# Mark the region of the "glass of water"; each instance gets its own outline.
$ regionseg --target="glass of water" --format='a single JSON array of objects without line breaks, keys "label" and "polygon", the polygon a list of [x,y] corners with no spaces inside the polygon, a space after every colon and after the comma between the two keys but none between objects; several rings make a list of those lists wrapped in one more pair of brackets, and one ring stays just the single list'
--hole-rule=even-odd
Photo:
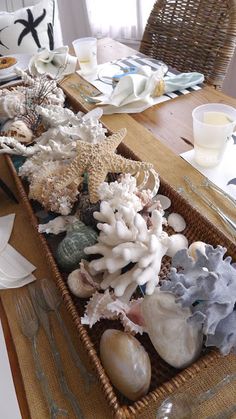
[{"label": "glass of water", "polygon": [[96,73],[97,67],[97,39],[92,37],[89,37],[85,38],[80,38],[73,41],[72,44],[74,48],[80,67],[82,76],[83,75],[88,75],[94,73]]},{"label": "glass of water", "polygon": [[201,166],[206,167],[213,167],[218,165],[222,159],[229,140],[231,137],[236,125],[236,109],[230,106],[219,103],[212,103],[208,104],[202,105],[194,109],[192,113],[193,121],[194,151],[195,152],[194,157],[195,161]]}]

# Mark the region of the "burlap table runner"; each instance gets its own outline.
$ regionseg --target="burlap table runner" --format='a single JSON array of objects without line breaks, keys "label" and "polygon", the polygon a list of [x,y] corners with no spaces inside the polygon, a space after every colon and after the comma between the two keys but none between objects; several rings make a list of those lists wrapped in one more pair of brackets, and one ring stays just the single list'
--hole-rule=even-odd
[{"label": "burlap table runner", "polygon": [[[35,375],[30,345],[26,338],[21,334],[16,318],[14,299],[15,290],[1,291],[0,295],[7,316],[18,358],[30,412],[32,419],[43,419],[49,417],[44,399]],[[72,390],[76,394],[86,419],[110,419],[112,415],[97,382],[92,386],[88,395],[85,391],[84,385],[79,373],[72,361],[64,338],[52,313],[52,321],[56,339],[60,349],[66,376]],[[39,249],[35,233],[30,224],[23,206],[14,204],[0,191],[0,216],[14,212],[17,216],[11,240],[11,244],[33,263],[37,266],[36,278],[50,277],[50,269],[45,263],[44,256]],[[224,358],[220,358],[213,364],[202,370],[182,387],[183,392],[189,391],[194,396],[212,386],[226,375],[236,371],[236,357],[232,355]],[[38,337],[38,343],[42,362],[46,370],[54,397],[60,407],[68,409],[70,419],[75,417],[72,410],[61,394],[48,341],[41,328]],[[194,417],[202,419],[217,413],[231,405],[236,403],[236,384],[233,383],[220,392],[212,401],[203,404],[200,411]],[[82,348],[75,328],[67,312],[62,306],[63,316],[74,343],[81,357],[89,369],[88,359]],[[14,189],[14,185],[8,169],[4,161],[0,157],[0,176]],[[160,401],[151,404],[137,418],[142,419],[153,419]]]}]

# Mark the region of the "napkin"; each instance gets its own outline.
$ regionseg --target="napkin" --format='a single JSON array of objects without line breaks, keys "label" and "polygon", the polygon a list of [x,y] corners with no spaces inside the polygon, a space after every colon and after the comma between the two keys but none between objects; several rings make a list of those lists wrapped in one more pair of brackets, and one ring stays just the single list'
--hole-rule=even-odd
[{"label": "napkin", "polygon": [[64,46],[51,51],[46,48],[39,49],[37,53],[32,57],[29,63],[29,71],[32,75],[36,76],[44,74],[48,74],[53,78],[58,78],[75,72],[77,61],[76,57],[72,56],[68,53],[69,49],[68,46]]},{"label": "napkin", "polygon": [[101,95],[96,97],[97,104],[103,107],[103,114],[124,113],[137,113],[143,111],[149,107],[161,102],[160,98],[163,94],[185,89],[201,83],[204,81],[204,76],[200,73],[194,72],[168,76],[163,77],[163,70],[161,68],[153,72],[147,65],[139,68],[137,73],[123,76],[117,84],[110,96]]},{"label": "napkin", "polygon": [[15,214],[11,214],[6,216],[0,217],[0,289],[14,288],[20,287],[29,283],[36,279],[32,272],[37,268],[32,264],[13,247],[8,243],[10,238],[14,223]]}]

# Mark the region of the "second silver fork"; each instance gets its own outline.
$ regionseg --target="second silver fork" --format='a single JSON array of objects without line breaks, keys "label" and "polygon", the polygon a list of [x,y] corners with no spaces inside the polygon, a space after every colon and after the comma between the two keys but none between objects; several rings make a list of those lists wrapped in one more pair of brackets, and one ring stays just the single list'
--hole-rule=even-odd
[{"label": "second silver fork", "polygon": [[71,404],[75,414],[78,419],[82,419],[84,418],[83,414],[76,397],[69,387],[64,373],[62,361],[54,335],[52,330],[47,312],[42,309],[42,304],[43,295],[40,291],[36,284],[33,283],[29,285],[29,290],[32,302],[38,317],[44,329],[46,334],[52,350],[52,354],[54,359],[58,374],[60,386],[62,392]]},{"label": "second silver fork", "polygon": [[50,414],[50,419],[56,419],[60,415],[67,416],[67,411],[58,407],[51,393],[48,381],[40,360],[40,357],[37,346],[37,337],[39,326],[39,322],[29,297],[27,294],[17,293],[15,298],[17,317],[23,335],[27,337],[31,343],[32,347],[33,360],[34,360],[36,375],[40,383],[43,394],[47,403]]}]

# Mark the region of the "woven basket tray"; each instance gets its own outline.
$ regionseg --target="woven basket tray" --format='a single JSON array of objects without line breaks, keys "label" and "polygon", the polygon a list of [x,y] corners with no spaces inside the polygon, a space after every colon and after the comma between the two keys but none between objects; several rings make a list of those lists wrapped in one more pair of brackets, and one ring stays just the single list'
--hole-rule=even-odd
[{"label": "woven basket tray", "polygon": [[[17,186],[19,194],[25,206],[32,224],[36,231],[43,252],[53,274],[53,277],[63,297],[64,303],[74,322],[83,345],[89,356],[90,362],[98,377],[103,391],[113,414],[117,418],[130,418],[134,417],[147,406],[152,402],[167,396],[181,387],[184,382],[193,377],[217,358],[220,356],[217,350],[203,350],[201,356],[194,364],[182,371],[177,370],[166,363],[160,358],[151,343],[146,333],[142,336],[136,335],[149,354],[152,367],[152,378],[149,393],[136,402],[132,402],[128,400],[115,389],[110,382],[102,366],[99,356],[99,345],[101,336],[104,331],[109,328],[122,328],[118,321],[103,320],[94,325],[91,330],[86,326],[81,325],[80,318],[84,311],[85,301],[71,295],[65,283],[65,279],[59,271],[47,241],[43,235],[38,233],[38,221],[33,211],[27,195],[27,189],[18,176],[14,166],[10,157],[6,156],[8,164]],[[169,185],[161,179],[161,184],[159,192],[169,197],[172,202],[171,210],[181,214],[186,219],[187,227],[184,232],[190,243],[197,240],[201,240],[215,246],[219,244],[228,248],[227,254],[236,260],[236,249],[234,244],[218,230]],[[123,144],[118,147],[118,152],[128,158],[138,160],[134,153]],[[169,258],[164,258],[160,275],[163,279],[166,275],[170,266]]]}]

